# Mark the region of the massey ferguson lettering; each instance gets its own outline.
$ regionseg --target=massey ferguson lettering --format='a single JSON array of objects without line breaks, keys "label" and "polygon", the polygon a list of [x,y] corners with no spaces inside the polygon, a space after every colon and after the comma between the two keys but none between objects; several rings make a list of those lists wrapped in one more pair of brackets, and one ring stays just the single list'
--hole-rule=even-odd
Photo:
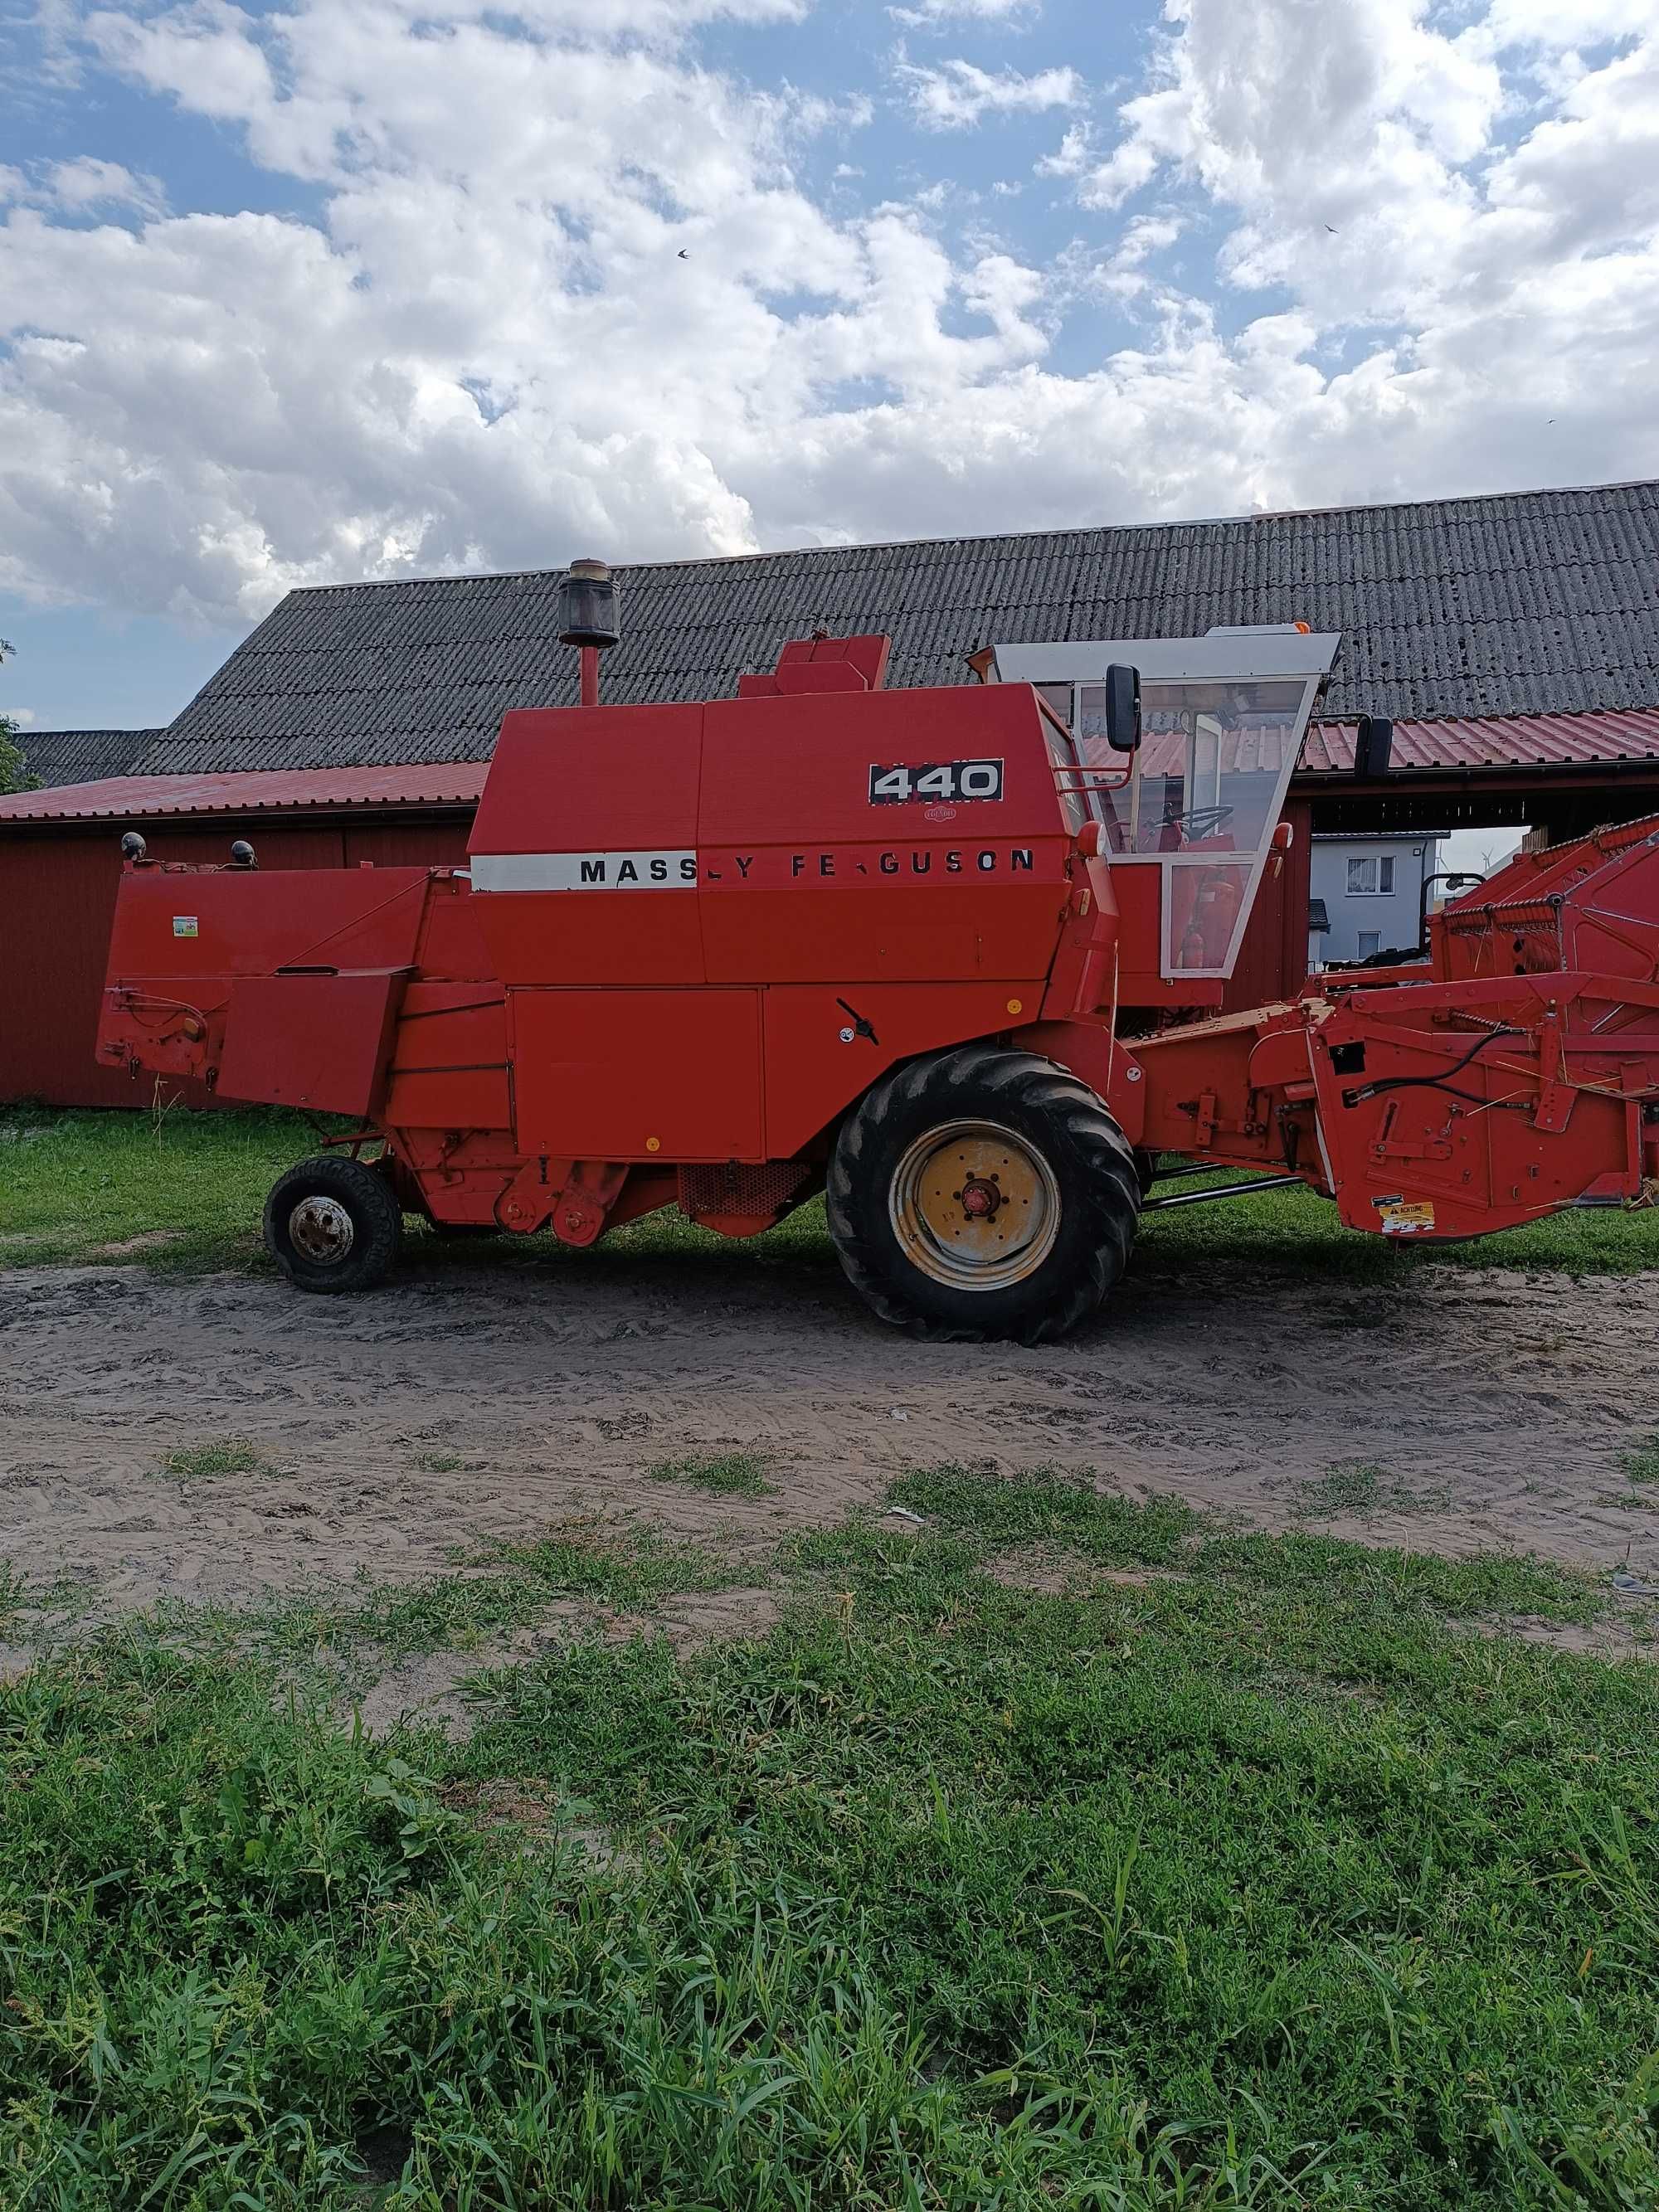
[{"label": "massey ferguson lettering", "polygon": [[547,892],[588,889],[694,888],[698,881],[698,858],[694,850],[576,853],[555,853],[473,856],[470,866],[474,892]]},{"label": "massey ferguson lettering", "polygon": [[872,855],[822,851],[815,854],[793,854],[790,860],[791,878],[843,877],[850,875],[908,876],[1013,873],[1030,872],[1033,866],[1032,848],[983,848],[975,850],[967,848],[888,850]]},{"label": "massey ferguson lettering", "polygon": [[723,854],[708,859],[693,851],[473,855],[470,872],[474,892],[539,892],[575,890],[691,890],[701,884],[850,882],[859,879],[932,878],[1024,874],[1034,871],[1034,848],[991,845],[979,848],[911,847],[884,849],[858,846],[793,853]]}]

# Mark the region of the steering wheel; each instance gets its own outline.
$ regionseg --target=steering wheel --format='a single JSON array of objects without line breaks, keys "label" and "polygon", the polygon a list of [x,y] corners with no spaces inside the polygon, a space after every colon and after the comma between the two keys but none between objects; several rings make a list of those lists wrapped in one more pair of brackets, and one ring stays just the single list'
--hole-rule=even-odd
[{"label": "steering wheel", "polygon": [[1193,843],[1218,834],[1233,817],[1236,809],[1231,805],[1214,805],[1166,813],[1162,826],[1179,830],[1184,843]]}]

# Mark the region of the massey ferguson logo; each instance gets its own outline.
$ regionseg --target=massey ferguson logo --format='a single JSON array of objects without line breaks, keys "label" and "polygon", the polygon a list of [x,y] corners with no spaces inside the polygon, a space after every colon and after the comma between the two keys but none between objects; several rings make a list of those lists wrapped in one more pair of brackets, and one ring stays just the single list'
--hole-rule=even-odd
[{"label": "massey ferguson logo", "polygon": [[730,884],[768,886],[900,878],[944,880],[966,876],[1022,875],[1034,870],[1034,848],[1009,845],[949,847],[915,846],[883,849],[862,844],[793,852],[776,848],[761,853],[672,851],[609,853],[474,855],[469,866],[474,892],[684,890]]}]

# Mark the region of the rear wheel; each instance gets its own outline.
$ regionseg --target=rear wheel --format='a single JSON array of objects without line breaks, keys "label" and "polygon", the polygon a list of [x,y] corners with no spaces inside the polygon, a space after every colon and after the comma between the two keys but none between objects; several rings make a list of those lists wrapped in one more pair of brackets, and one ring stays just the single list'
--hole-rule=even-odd
[{"label": "rear wheel", "polygon": [[1093,1312],[1123,1272],[1133,1242],[1141,1198],[1134,1153],[1095,1092],[1049,1061],[1023,1052],[973,1045],[912,1063],[872,1087],[843,1125],[827,1175],[828,1220],[846,1273],[878,1315],[915,1335],[952,1340],[1007,1338],[1032,1344],[1060,1338]]},{"label": "rear wheel", "polygon": [[301,1163],[284,1174],[273,1188],[264,1211],[264,1232],[266,1247],[283,1273],[298,1289],[323,1293],[362,1291],[381,1281],[398,1255],[403,1219],[397,1198],[386,1177],[365,1162],[326,1155]]}]

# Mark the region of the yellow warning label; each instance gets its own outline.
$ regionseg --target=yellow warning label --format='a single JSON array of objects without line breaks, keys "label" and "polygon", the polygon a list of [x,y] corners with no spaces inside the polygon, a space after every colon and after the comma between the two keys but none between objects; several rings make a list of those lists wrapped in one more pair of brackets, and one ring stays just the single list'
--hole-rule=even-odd
[{"label": "yellow warning label", "polygon": [[1406,1235],[1431,1231],[1435,1224],[1435,1211],[1432,1202],[1395,1200],[1376,1201],[1382,1233],[1386,1235]]}]

